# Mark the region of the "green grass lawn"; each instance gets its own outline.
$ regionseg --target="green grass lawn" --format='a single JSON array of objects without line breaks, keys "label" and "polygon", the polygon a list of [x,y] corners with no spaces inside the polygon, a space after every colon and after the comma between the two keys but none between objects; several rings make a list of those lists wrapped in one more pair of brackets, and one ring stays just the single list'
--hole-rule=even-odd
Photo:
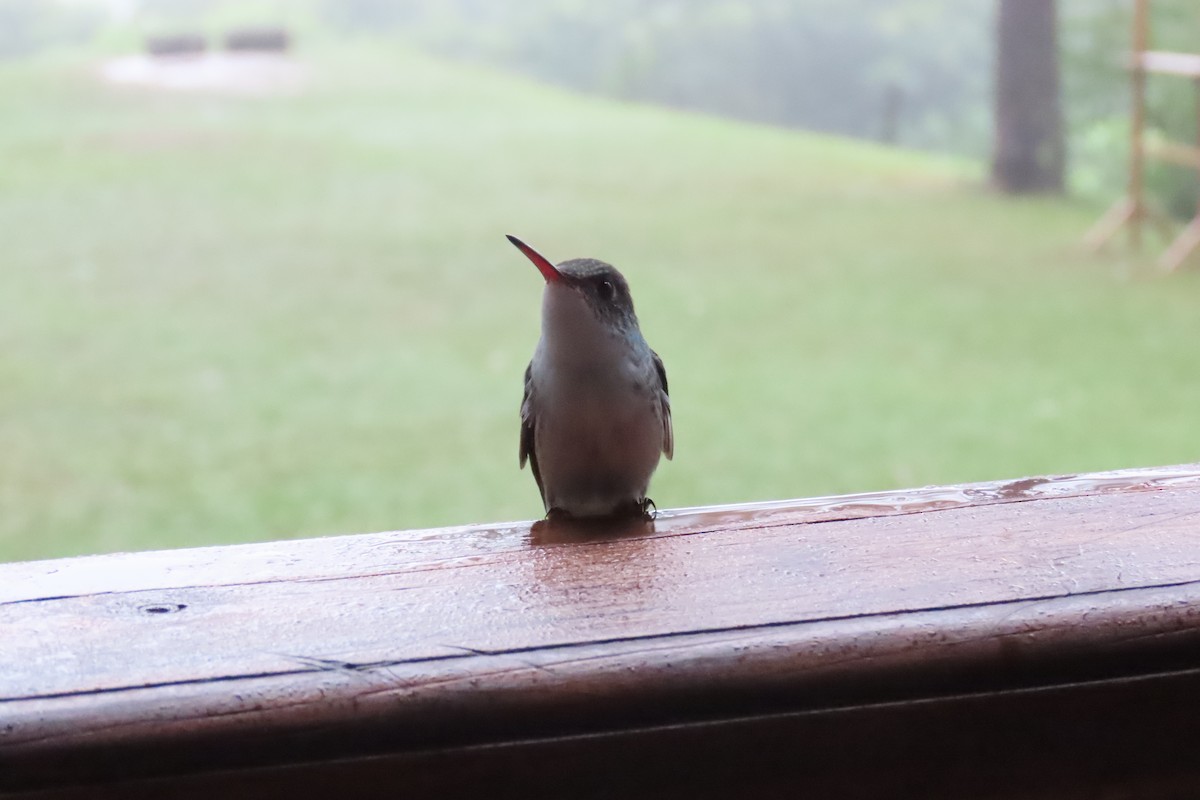
[{"label": "green grass lawn", "polygon": [[532,477],[517,470],[517,414],[523,370],[536,340],[541,278],[503,238],[516,233],[555,260],[587,255],[612,261],[631,281],[646,336],[667,362],[674,402],[676,460],[661,467],[651,494],[664,508],[1196,460],[1200,407],[1200,283],[1194,273],[1161,278],[1135,258],[1085,258],[1076,243],[1099,209],[1061,200],[1014,200],[988,194],[972,165],[860,143],[582,97],[489,72],[380,48],[309,52],[313,86],[299,96],[252,99],[103,87],[84,61],[66,58],[0,66],[0,560],[539,517],[541,509]]}]

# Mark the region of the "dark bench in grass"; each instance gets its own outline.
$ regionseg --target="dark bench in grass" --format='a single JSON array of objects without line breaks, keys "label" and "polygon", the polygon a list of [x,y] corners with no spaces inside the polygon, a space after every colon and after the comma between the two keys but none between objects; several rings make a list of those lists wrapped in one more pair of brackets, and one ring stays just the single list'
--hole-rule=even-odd
[{"label": "dark bench in grass", "polygon": [[290,35],[286,29],[277,27],[254,27],[252,28],[240,28],[231,30],[224,36],[224,46],[227,51],[254,52],[284,52],[289,49],[291,42]]},{"label": "dark bench in grass", "polygon": [[0,795],[84,798],[854,797],[1191,798],[1200,786],[1200,464],[1186,467],[662,513],[654,526],[581,533],[541,524],[492,525],[0,565]]},{"label": "dark bench in grass", "polygon": [[160,35],[147,37],[145,45],[147,52],[153,56],[197,55],[205,53],[207,49],[207,42],[204,36],[199,34],[177,34],[173,35]]}]

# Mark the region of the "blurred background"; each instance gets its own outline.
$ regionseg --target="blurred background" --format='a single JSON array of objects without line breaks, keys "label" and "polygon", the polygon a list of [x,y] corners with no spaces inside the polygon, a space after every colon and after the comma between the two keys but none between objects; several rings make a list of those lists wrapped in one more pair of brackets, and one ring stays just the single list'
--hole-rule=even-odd
[{"label": "blurred background", "polygon": [[[629,277],[646,337],[666,361],[674,405],[676,461],[662,464],[650,494],[664,508],[1197,461],[1199,283],[1194,266],[1165,276],[1153,261],[1174,229],[1136,252],[1119,242],[1099,257],[1083,251],[1081,236],[1124,191],[1128,153],[1130,2],[1123,0],[392,0],[0,0],[0,560],[537,518],[542,508],[530,473],[516,469],[522,374],[538,335],[541,277],[503,238],[516,233],[556,261],[584,255],[613,262]],[[1154,76],[1148,84],[1148,136],[1193,141],[1197,110],[1190,81]],[[1154,163],[1145,177],[1150,199],[1181,226],[1196,209],[1196,172]],[[1154,0],[1153,37],[1159,49],[1200,50],[1200,14],[1192,0]],[[1033,138],[997,136],[1034,108]],[[1026,91],[1000,99],[1006,69]]]}]

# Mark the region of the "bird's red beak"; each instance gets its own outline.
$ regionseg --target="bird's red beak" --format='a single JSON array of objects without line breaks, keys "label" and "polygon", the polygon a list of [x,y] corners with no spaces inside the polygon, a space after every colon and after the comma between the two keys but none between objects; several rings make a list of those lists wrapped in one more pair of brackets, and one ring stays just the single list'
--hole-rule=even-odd
[{"label": "bird's red beak", "polygon": [[525,255],[538,269],[548,283],[560,282],[565,278],[553,264],[532,248],[517,238],[511,235],[507,235],[507,239]]}]

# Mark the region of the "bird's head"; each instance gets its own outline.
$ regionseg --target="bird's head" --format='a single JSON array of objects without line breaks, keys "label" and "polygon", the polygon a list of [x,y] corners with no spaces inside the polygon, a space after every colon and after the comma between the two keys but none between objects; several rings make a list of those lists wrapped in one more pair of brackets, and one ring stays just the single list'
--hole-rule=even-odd
[{"label": "bird's head", "polygon": [[637,320],[629,287],[621,273],[610,264],[594,259],[572,259],[555,265],[531,247],[510,234],[507,239],[515,246],[538,268],[545,280],[546,303],[556,303],[556,296],[567,302],[569,298],[581,298],[599,321],[609,323],[620,329],[637,326]]}]

